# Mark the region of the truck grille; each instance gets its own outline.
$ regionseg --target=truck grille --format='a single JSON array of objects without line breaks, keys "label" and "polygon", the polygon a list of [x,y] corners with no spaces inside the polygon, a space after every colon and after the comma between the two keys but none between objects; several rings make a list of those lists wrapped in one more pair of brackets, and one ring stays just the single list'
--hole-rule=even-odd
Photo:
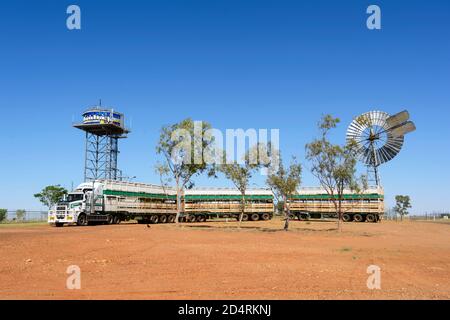
[{"label": "truck grille", "polygon": [[66,210],[66,206],[57,206],[57,211],[65,211]]}]

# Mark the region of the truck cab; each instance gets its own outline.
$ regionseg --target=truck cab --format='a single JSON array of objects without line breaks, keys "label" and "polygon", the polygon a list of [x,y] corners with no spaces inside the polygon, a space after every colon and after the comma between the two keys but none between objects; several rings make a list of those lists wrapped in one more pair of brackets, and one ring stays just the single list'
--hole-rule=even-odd
[{"label": "truck cab", "polygon": [[77,223],[79,214],[85,211],[86,205],[86,193],[81,190],[76,190],[68,194],[52,208],[49,210],[48,217],[48,223],[53,224],[58,227],[62,226],[67,223],[69,224],[73,223]]},{"label": "truck cab", "polygon": [[[48,215],[48,223],[60,227],[66,224],[88,225],[88,220],[105,220],[106,222],[107,217],[101,214],[103,210],[102,202],[103,184],[99,181],[95,181],[93,182],[86,182],[79,185],[76,189],[65,196],[63,200],[59,201],[56,205],[49,210]],[[91,210],[91,204],[93,201],[93,194],[94,192],[95,202],[93,213]]]}]

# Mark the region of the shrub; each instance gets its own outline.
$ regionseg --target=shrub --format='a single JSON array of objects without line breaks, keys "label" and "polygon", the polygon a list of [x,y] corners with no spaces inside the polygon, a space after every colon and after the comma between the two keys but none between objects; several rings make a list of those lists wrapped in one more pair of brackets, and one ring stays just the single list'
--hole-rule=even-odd
[{"label": "shrub", "polygon": [[18,209],[20,210],[16,210],[16,216],[17,220],[24,220],[25,218],[26,211],[22,209]]},{"label": "shrub", "polygon": [[7,216],[7,209],[0,209],[0,222],[4,222],[2,221],[6,220]]}]

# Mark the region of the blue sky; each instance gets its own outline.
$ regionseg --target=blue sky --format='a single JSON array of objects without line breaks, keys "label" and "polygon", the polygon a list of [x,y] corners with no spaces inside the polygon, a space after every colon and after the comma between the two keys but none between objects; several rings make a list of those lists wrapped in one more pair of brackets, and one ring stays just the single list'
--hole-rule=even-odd
[{"label": "blue sky", "polygon": [[[344,142],[346,128],[354,116],[370,110],[382,110],[392,114],[407,108],[418,130],[408,136],[399,156],[379,169],[389,205],[395,194],[411,195],[414,213],[448,210],[449,157],[450,47],[450,1],[264,1],[229,0],[225,1],[174,0],[130,1],[17,1],[0,3],[0,108],[2,116],[0,171],[0,207],[38,209],[42,206],[31,196],[47,184],[61,184],[67,187],[82,182],[84,140],[81,132],[71,127],[73,121],[80,121],[82,112],[101,98],[104,104],[125,113],[132,132],[127,140],[121,141],[120,167],[129,176],[137,176],[137,181],[158,183],[153,167],[157,160],[154,150],[160,127],[187,117],[209,121],[216,128],[276,128],[280,129],[280,145],[285,158],[295,154],[304,164],[304,145],[317,135],[316,124],[322,114],[330,113],[341,118],[342,123],[332,136],[336,142]],[[366,28],[366,8],[371,4],[380,5],[382,12],[382,30],[372,32]],[[66,28],[66,7],[71,4],[79,4],[82,14],[82,30],[71,31]],[[230,182],[199,177],[196,185],[231,186]],[[318,183],[305,169],[302,185],[313,186]],[[253,183],[261,185],[263,178],[257,177]]]}]

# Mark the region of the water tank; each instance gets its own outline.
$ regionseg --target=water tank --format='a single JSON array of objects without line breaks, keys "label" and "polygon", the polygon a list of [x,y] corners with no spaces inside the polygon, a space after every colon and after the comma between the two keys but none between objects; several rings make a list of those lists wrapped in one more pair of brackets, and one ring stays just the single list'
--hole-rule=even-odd
[{"label": "water tank", "polygon": [[122,113],[116,112],[113,110],[93,108],[84,112],[82,116],[83,118],[83,124],[87,125],[104,124],[113,124],[122,128],[124,128],[124,117]]}]

